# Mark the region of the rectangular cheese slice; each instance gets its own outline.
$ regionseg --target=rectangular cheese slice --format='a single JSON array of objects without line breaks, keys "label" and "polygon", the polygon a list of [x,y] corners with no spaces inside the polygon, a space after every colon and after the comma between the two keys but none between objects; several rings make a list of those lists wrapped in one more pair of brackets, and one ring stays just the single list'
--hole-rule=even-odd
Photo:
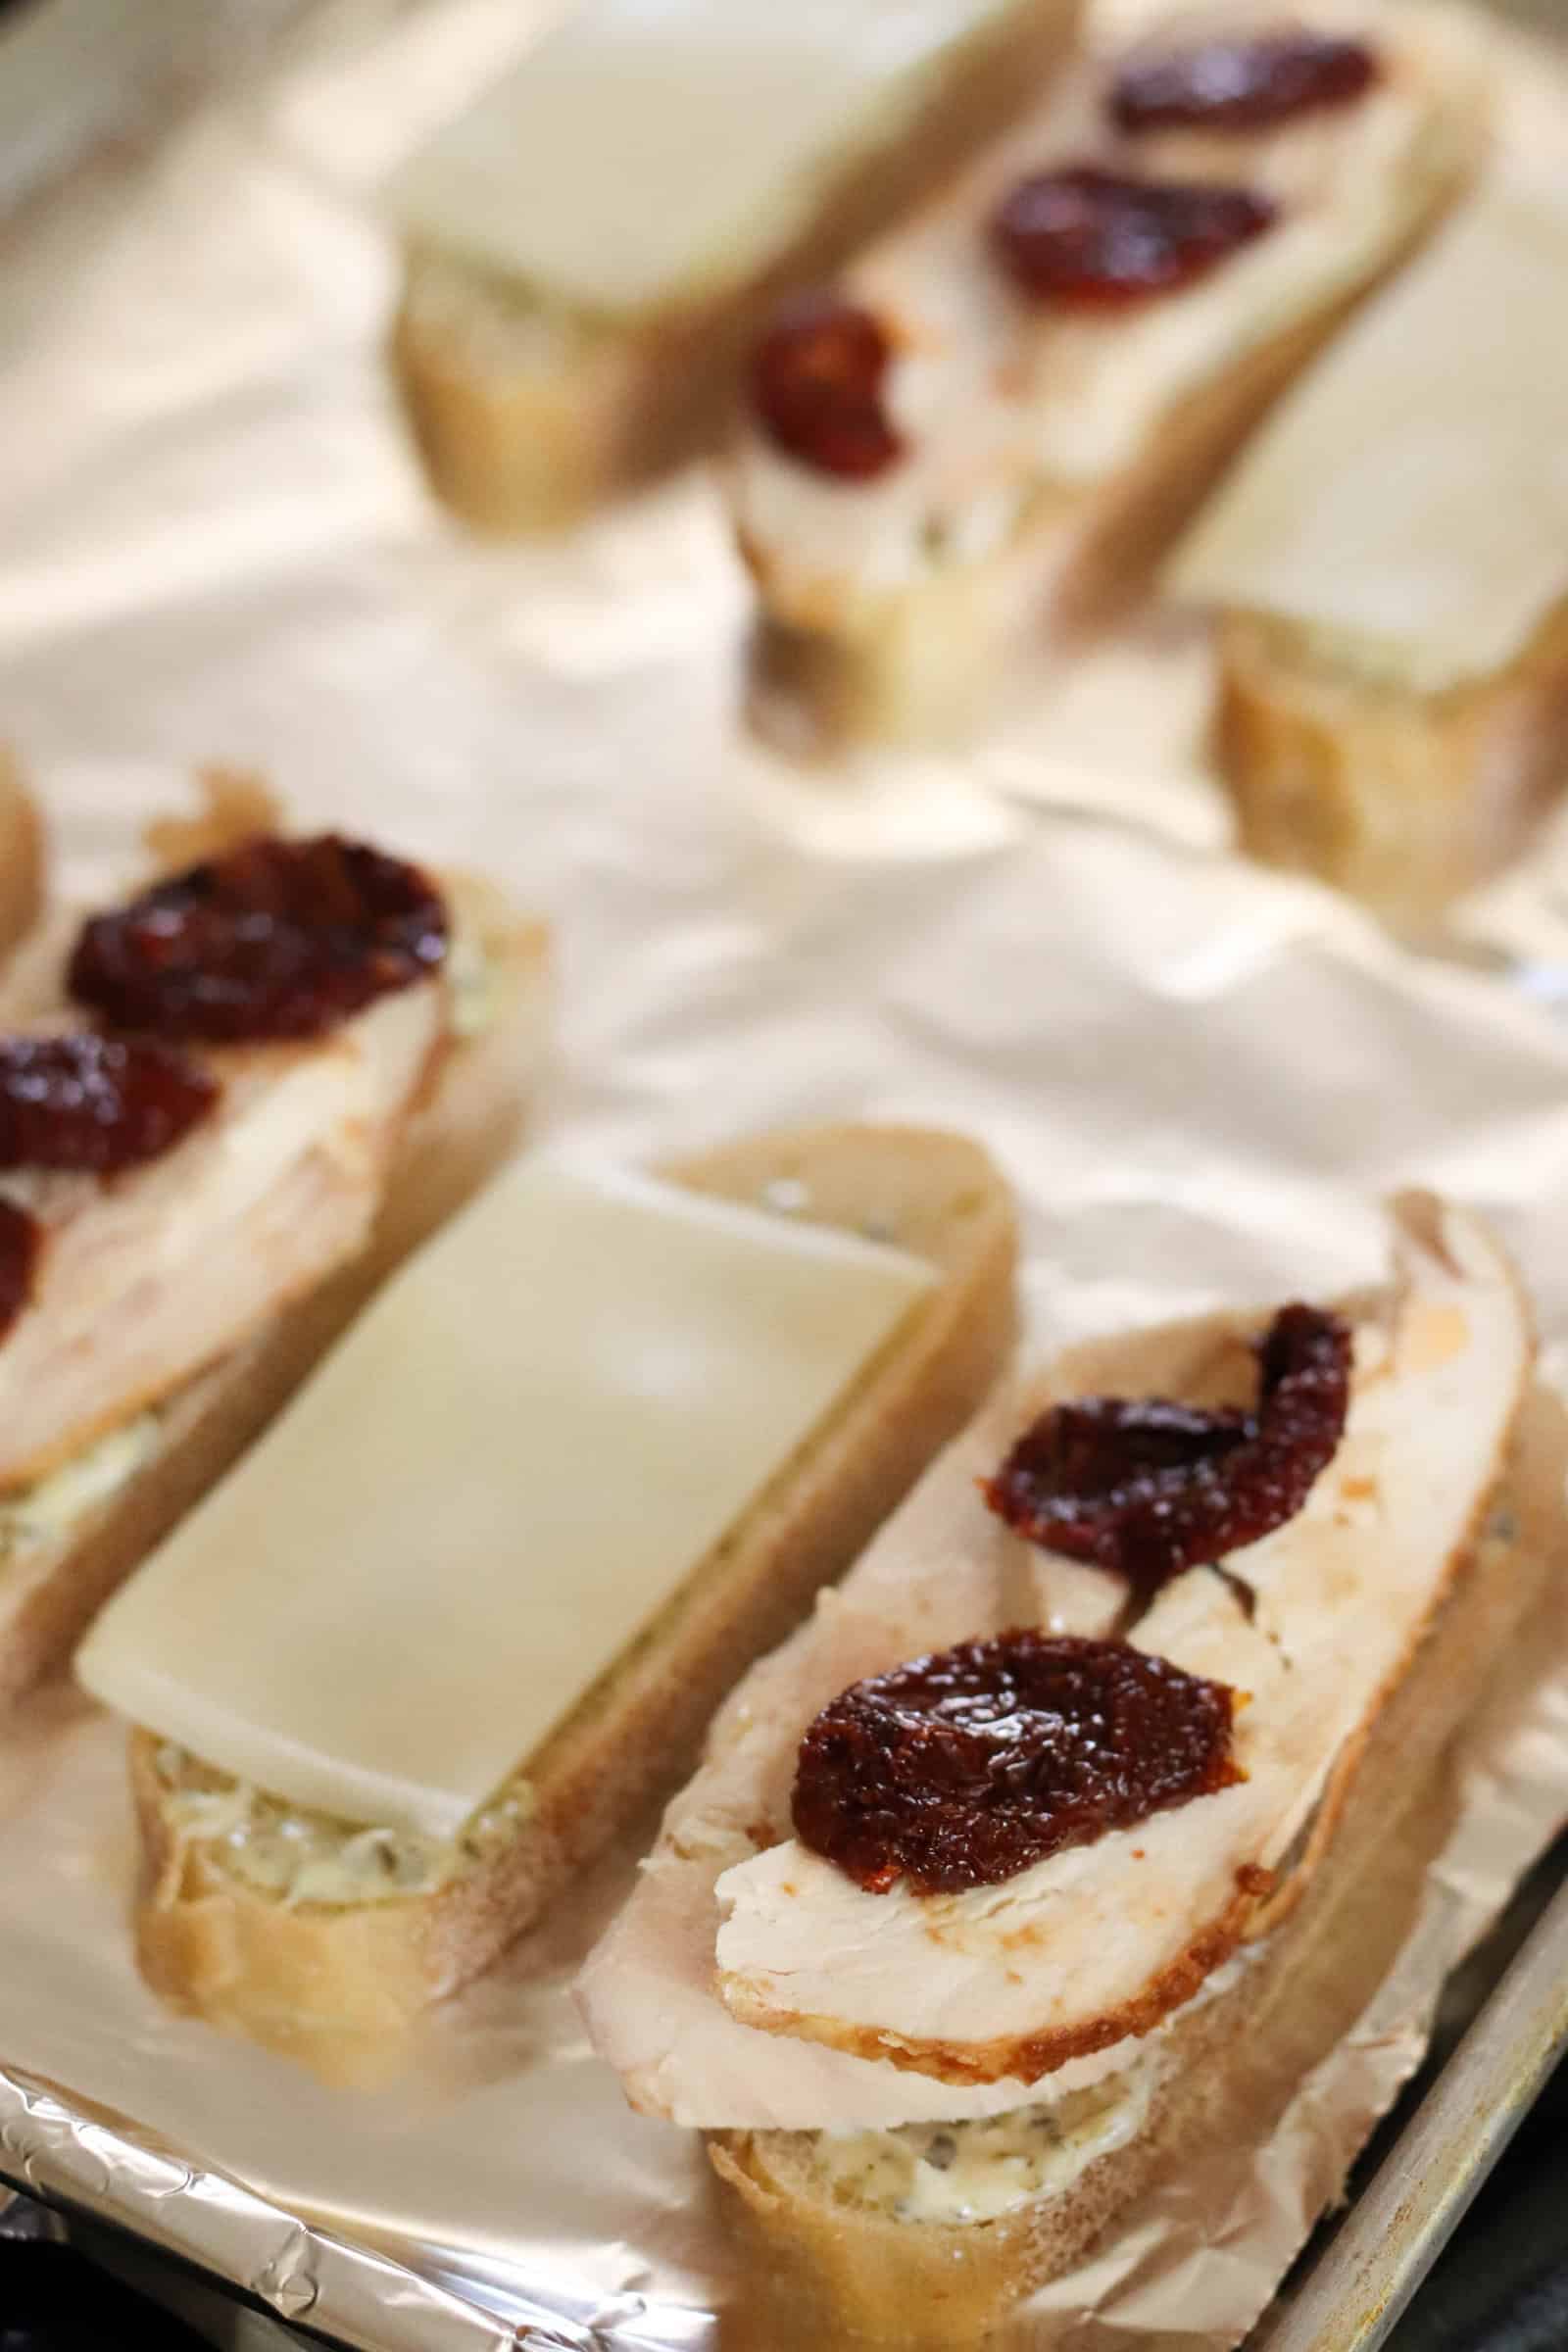
[{"label": "rectangular cheese slice", "polygon": [[1428,253],[1345,335],[1277,415],[1177,555],[1167,583],[1181,599],[1264,612],[1327,633],[1335,654],[1429,693],[1501,670],[1521,652],[1568,586],[1568,193],[1523,184],[1486,190]]},{"label": "rectangular cheese slice", "polygon": [[718,294],[761,271],[810,225],[827,174],[900,135],[960,45],[1015,14],[1015,0],[585,0],[532,51],[401,168],[387,189],[388,208],[408,237],[519,280],[539,299],[606,317],[629,317]]},{"label": "rectangular cheese slice", "polygon": [[539,1155],[507,1172],[382,1293],[280,1419],[102,1614],[77,1658],[78,1678],[98,1698],[210,1763],[300,1806],[440,1838],[451,1836],[524,1760],[757,1497],[936,1281],[933,1269],[897,1250],[640,1178]]}]

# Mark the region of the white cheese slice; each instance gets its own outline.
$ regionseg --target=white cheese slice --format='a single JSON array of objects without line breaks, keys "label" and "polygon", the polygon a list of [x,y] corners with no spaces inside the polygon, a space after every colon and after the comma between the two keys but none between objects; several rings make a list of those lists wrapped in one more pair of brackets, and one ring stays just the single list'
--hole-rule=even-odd
[{"label": "white cheese slice", "polygon": [[906,128],[959,45],[1016,11],[1016,0],[585,0],[528,55],[399,170],[388,187],[388,208],[408,235],[522,280],[536,295],[598,314],[634,314],[714,291],[758,273],[808,226],[829,175]]},{"label": "white cheese slice", "polygon": [[643,1179],[537,1156],[508,1173],[422,1251],[380,1296],[269,1434],[122,1591],[87,1637],[76,1671],[97,1697],[223,1770],[306,1808],[442,1838],[454,1834],[633,1640],[801,1445],[936,1279],[931,1267],[896,1250]]},{"label": "white cheese slice", "polygon": [[1496,186],[1480,196],[1428,254],[1346,334],[1266,429],[1176,557],[1169,583],[1180,598],[1259,611],[1356,641],[1364,660],[1429,692],[1503,668],[1568,589],[1568,337],[1562,318],[1568,283],[1568,193],[1544,187]]}]

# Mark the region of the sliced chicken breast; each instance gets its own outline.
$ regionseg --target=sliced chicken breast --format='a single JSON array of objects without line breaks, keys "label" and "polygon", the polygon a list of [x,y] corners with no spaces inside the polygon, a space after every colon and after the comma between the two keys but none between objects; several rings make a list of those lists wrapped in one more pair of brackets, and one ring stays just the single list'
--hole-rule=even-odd
[{"label": "sliced chicken breast", "polygon": [[1207,1568],[1189,1571],[1161,1594],[1131,1635],[1138,1646],[1250,1694],[1235,1736],[1243,1783],[1054,1856],[998,1885],[952,1895],[872,1894],[791,1838],[734,1867],[719,1880],[718,1982],[725,2003],[744,2022],[908,2066],[953,2082],[1034,2081],[1065,2060],[1151,2029],[1236,1947],[1254,1904],[1312,1814],[1340,1753],[1363,1733],[1387,1689],[1401,1675],[1475,1533],[1500,1470],[1532,1358],[1527,1316],[1508,1264],[1480,1224],[1456,1212],[1409,1207],[1399,1225],[1401,1283],[1389,1329],[1363,1338],[1342,1445],[1299,1514],[1227,1563],[1258,1595],[1251,1623],[1231,1585]]},{"label": "sliced chicken breast", "polygon": [[[1402,1673],[1487,1508],[1532,1361],[1528,1323],[1507,1260],[1474,1219],[1413,1199],[1396,1209],[1397,1278],[1390,1295],[1358,1306],[1351,1403],[1338,1451],[1299,1515],[1227,1562],[1257,1594],[1250,1621],[1233,1583],[1203,1567],[1170,1584],[1132,1630],[1138,1645],[1249,1692],[1236,1732],[1246,1782],[1053,1858],[1000,1885],[956,1895],[870,1894],[786,1834],[798,1740],[815,1712],[851,1682],[926,1650],[1021,1623],[1099,1637],[1115,1631],[1128,1599],[1119,1580],[1021,1543],[986,1511],[975,1489],[1042,1401],[1085,1389],[1078,1359],[1030,1392],[1000,1395],[801,1633],[748,1676],[715,1725],[705,1769],[673,1804],[636,1893],[588,1962],[578,1991],[594,2039],[646,2110],[705,2128],[855,2128],[993,2114],[1023,2103],[1043,2074],[1054,2093],[1125,2068],[1237,1945],[1281,1863],[1302,1874],[1301,1833],[1331,1813],[1337,1778],[1389,1686]],[[1098,1347],[1093,1386],[1212,1401],[1247,1375],[1234,1322],[1210,1321]]]},{"label": "sliced chicken breast", "polygon": [[[25,1168],[0,1172],[0,1199],[26,1210],[44,1229],[29,1301],[0,1340],[0,1494],[30,1483],[100,1434],[159,1399],[243,1341],[270,1314],[318,1284],[365,1244],[379,1204],[389,1155],[406,1113],[420,1097],[448,1029],[447,989],[437,977],[378,1001],[327,1037],[302,1045],[230,1048],[199,1054],[222,1088],[215,1109],[166,1155],[109,1178]],[[32,962],[0,1007],[32,1032],[67,1026]]]}]

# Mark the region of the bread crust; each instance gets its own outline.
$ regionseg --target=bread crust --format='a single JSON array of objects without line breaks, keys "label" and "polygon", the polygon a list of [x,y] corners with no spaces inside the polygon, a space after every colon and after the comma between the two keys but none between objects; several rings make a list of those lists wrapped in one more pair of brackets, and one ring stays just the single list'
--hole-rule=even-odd
[{"label": "bread crust", "polygon": [[830,184],[814,224],[786,254],[738,293],[624,326],[568,314],[543,352],[539,311],[504,279],[430,251],[412,248],[389,352],[415,436],[436,494],[476,530],[501,534],[564,528],[607,497],[647,480],[711,444],[732,405],[745,353],[767,311],[789,289],[822,277],[1021,111],[1057,66],[1074,33],[1081,0],[1017,0],[1005,23],[964,43],[914,122]]},{"label": "bread crust", "polygon": [[162,1409],[159,1450],[126,1485],[78,1520],[68,1537],[0,1565],[0,1707],[9,1705],[64,1664],[92,1617],[149,1549],[224,1472],[299,1384],[389,1271],[485,1180],[514,1148],[524,1126],[541,1054],[547,990],[548,938],[541,924],[520,920],[483,879],[454,875],[443,882],[449,899],[481,942],[493,979],[496,1018],[480,1037],[452,1047],[397,1138],[386,1191],[368,1249],[310,1295],[288,1305],[241,1347],[187,1384]]},{"label": "bread crust", "polygon": [[138,1953],[147,1979],[168,1998],[263,2040],[297,2050],[392,2034],[422,2008],[484,1970],[645,1799],[689,1767],[710,1712],[752,1657],[787,1633],[819,1587],[846,1567],[931,1456],[965,1420],[1002,1367],[1013,1339],[1014,1216],[1004,1184],[980,1148],[944,1132],[833,1126],[763,1136],[678,1163],[666,1171],[676,1181],[720,1198],[760,1200],[770,1186],[804,1187],[812,1219],[896,1240],[940,1265],[944,1275],[854,1389],[693,1576],[654,1629],[582,1698],[526,1765],[534,1808],[511,1840],[429,1894],[370,1905],[279,1904],[224,1872],[215,1849],[175,1831],[157,1771],[158,1742],[143,1732],[131,1736],[131,1776],[144,1845],[145,1885],[137,1915]]},{"label": "bread crust", "polygon": [[[723,2339],[734,2346],[898,2344],[918,2352],[975,2340],[999,2327],[1034,2289],[1084,2262],[1137,2201],[1192,2167],[1242,2163],[1270,2133],[1306,2076],[1353,2027],[1412,1929],[1429,1866],[1454,1820],[1453,1744],[1507,1662],[1523,1662],[1544,1607],[1560,1610],[1562,1483],[1568,1433],[1560,1406],[1537,1390],[1521,1414],[1503,1487],[1520,1523],[1517,1542],[1472,1541],[1416,1658],[1344,1774],[1315,1869],[1298,1870],[1289,1912],[1258,1914],[1252,1958],[1233,1987],[1172,2018],[1164,2036],[1169,2056],[1140,2131],[1124,2145],[1092,2161],[1067,2189],[983,2223],[906,2223],[841,2198],[812,2167],[810,2133],[726,2132],[710,2135],[709,2152],[727,2207],[752,2257],[747,2309]],[[1377,2118],[1369,2112],[1316,2144],[1304,2226],[1340,2194],[1346,2170]],[[1030,2341],[1048,2344],[1071,2335],[1076,2320],[1032,2318]]]},{"label": "bread crust", "polygon": [[1239,847],[1264,862],[1314,875],[1363,901],[1396,926],[1420,929],[1451,899],[1495,871],[1521,848],[1543,810],[1568,781],[1568,608],[1567,603],[1548,615],[1527,648],[1501,672],[1437,692],[1358,676],[1316,648],[1305,630],[1287,622],[1237,610],[1221,616],[1217,631],[1216,748],[1235,808]]},{"label": "bread crust", "polygon": [[0,746],[0,958],[4,957],[34,924],[41,909],[44,858],[41,826],[19,763],[5,748]]}]

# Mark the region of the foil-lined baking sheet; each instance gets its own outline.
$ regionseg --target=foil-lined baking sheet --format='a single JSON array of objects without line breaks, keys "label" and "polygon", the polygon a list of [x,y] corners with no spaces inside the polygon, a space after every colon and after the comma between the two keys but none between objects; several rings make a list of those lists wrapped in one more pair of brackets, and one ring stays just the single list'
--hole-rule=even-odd
[{"label": "foil-lined baking sheet", "polygon": [[[562,975],[557,1131],[624,1156],[658,1156],[764,1123],[838,1113],[926,1118],[969,1126],[1000,1154],[1028,1213],[1028,1303],[1040,1344],[1226,1301],[1328,1292],[1377,1271],[1380,1193],[1423,1180],[1495,1214],[1532,1280],[1552,1373],[1568,1368],[1568,1042],[1548,1000],[1560,919],[1549,845],[1473,923],[1495,971],[1406,959],[1346,905],[1226,858],[1218,800],[1200,776],[1161,782],[1170,729],[1150,719],[1181,661],[1111,648],[1097,719],[1116,740],[1099,767],[1061,735],[1050,778],[1022,739],[951,762],[805,781],[739,739],[735,711],[746,597],[707,482],[683,479],[551,549],[476,547],[425,498],[380,361],[397,266],[368,199],[378,176],[532,22],[519,0],[349,0],[318,10],[263,74],[199,114],[162,152],[60,195],[33,235],[0,251],[0,662],[5,725],[47,797],[67,886],[109,885],[138,825],[213,759],[263,769],[307,822],[340,822],[497,875],[556,924]],[[133,1859],[120,1731],[57,1691],[0,1742],[0,2172],[121,2222],[240,2284],[276,2312],[376,2352],[476,2352],[510,2342],[682,2352],[716,2344],[747,2297],[690,2138],[631,2114],[585,2047],[566,1994],[573,1958],[626,1886],[629,1857],[612,1857],[533,1942],[433,2021],[401,2076],[338,2084],[162,2011],[135,1977],[125,1927]],[[1418,1932],[1354,2032],[1303,2087],[1266,2149],[1150,2203],[1072,2285],[1084,2352],[1155,2344],[1216,2352],[1250,2328],[1354,2145],[1417,2062],[1437,1986],[1568,1810],[1568,1624],[1476,1735],[1463,1823],[1435,1867]]]}]

